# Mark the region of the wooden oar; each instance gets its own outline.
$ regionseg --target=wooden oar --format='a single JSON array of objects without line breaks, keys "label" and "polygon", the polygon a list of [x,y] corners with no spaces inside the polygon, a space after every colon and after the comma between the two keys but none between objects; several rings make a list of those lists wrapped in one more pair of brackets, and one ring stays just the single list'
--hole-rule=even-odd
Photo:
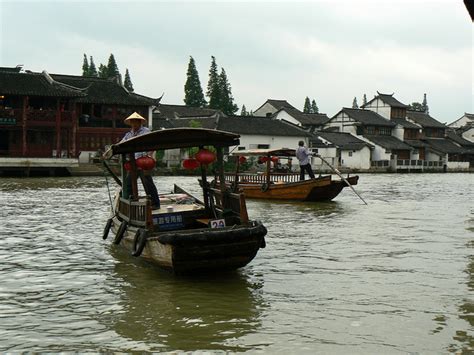
[{"label": "wooden oar", "polygon": [[359,195],[353,187],[347,180],[347,179],[343,177],[341,173],[322,157],[318,154],[315,154],[315,156],[319,158],[325,163],[342,179],[353,191],[366,205],[368,205],[366,201]]}]

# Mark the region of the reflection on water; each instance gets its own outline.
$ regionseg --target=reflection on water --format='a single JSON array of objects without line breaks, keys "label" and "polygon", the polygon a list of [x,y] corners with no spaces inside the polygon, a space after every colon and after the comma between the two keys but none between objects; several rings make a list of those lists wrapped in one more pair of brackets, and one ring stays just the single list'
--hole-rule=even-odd
[{"label": "reflection on water", "polygon": [[250,332],[255,332],[260,326],[260,315],[265,307],[261,294],[261,280],[252,281],[245,275],[239,272],[192,277],[174,276],[144,262],[134,262],[129,255],[111,247],[111,253],[119,262],[115,264],[114,271],[107,282],[120,283],[122,292],[118,306],[122,307],[120,312],[107,320],[107,325],[121,336],[142,344],[155,344],[147,349],[138,348],[129,350],[169,351],[173,350],[192,351],[197,349],[208,350],[242,351],[250,350],[250,346],[240,345],[234,341]]},{"label": "reflection on water", "polygon": [[[110,212],[107,186],[103,178],[0,179],[0,351],[67,352],[213,351],[283,353],[473,353],[474,230],[473,201],[474,174],[369,174],[362,175],[356,188],[367,202],[367,207],[347,188],[334,201],[326,203],[297,203],[251,200],[247,201],[250,217],[263,221],[268,230],[267,245],[248,266],[234,273],[193,278],[176,277],[130,256],[101,238],[103,228]],[[175,182],[199,197],[199,188],[194,177],[155,177],[160,192],[170,192]],[[109,181],[111,191],[115,183]]]}]

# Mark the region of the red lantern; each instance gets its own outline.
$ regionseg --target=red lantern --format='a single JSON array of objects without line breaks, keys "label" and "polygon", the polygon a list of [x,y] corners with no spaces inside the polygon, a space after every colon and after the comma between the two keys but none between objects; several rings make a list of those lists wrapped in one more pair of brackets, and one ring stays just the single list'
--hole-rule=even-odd
[{"label": "red lantern", "polygon": [[198,162],[204,165],[206,165],[210,164],[216,160],[216,157],[214,153],[206,149],[200,149],[198,153],[196,153],[195,157]]},{"label": "red lantern", "polygon": [[240,156],[239,159],[239,163],[242,164],[246,162],[247,161],[246,157],[242,156]]},{"label": "red lantern", "polygon": [[126,171],[130,171],[131,169],[131,163],[128,161],[127,160],[124,164],[124,168]]},{"label": "red lantern", "polygon": [[277,163],[279,159],[278,157],[274,156],[273,156],[270,158],[273,163]]},{"label": "red lantern", "polygon": [[139,157],[136,161],[137,168],[144,170],[152,170],[155,166],[156,163],[154,159],[148,156],[141,156],[143,157]]},{"label": "red lantern", "polygon": [[196,169],[199,165],[199,162],[195,159],[191,158],[183,161],[182,166],[183,164],[183,168],[190,170]]},{"label": "red lantern", "polygon": [[266,163],[268,161],[268,157],[264,156],[265,157],[259,157],[258,159],[258,163],[261,164]]}]

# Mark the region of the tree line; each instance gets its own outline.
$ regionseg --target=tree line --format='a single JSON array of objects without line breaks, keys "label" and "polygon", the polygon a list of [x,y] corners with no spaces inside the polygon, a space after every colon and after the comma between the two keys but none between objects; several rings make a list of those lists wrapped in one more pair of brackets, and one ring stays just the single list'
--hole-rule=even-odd
[{"label": "tree line", "polygon": [[[207,86],[206,99],[200,81],[194,58],[190,55],[186,76],[187,78],[184,87],[184,102],[186,106],[194,107],[209,108],[219,110],[226,114],[231,115],[235,114],[239,108],[235,103],[233,98],[231,86],[224,68],[220,68],[220,73],[214,56],[211,56],[211,61]],[[82,69],[82,76],[105,78],[114,78],[121,75],[113,54],[110,54],[107,65],[101,63],[97,69],[92,56],[88,59],[87,55],[84,54]],[[429,113],[429,109],[425,92],[422,103],[414,102],[408,105],[408,109],[414,111]],[[306,96],[303,107],[303,113],[319,113],[319,109],[315,100]],[[126,68],[123,86],[130,92],[134,91],[128,68]],[[246,109],[245,105],[242,105],[241,112],[241,116],[252,116],[253,112]],[[352,108],[359,109],[357,97],[353,98]],[[363,94],[362,101],[362,107],[367,104],[367,99],[366,94]]]},{"label": "tree line", "polygon": [[[114,55],[110,54],[107,65],[100,63],[98,68],[98,70],[91,55],[89,60],[85,53],[83,59],[82,72],[82,76],[88,77],[109,78],[121,77]],[[134,90],[130,75],[128,68],[126,70],[123,85],[128,91],[133,92]]]}]

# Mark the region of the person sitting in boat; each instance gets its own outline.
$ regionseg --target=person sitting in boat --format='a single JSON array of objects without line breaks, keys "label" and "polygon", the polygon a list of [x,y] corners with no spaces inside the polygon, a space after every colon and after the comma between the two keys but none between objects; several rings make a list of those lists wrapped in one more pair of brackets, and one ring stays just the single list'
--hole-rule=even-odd
[{"label": "person sitting in boat", "polygon": [[307,171],[311,179],[315,178],[310,162],[310,158],[312,155],[308,148],[307,149],[304,145],[304,141],[299,141],[298,145],[299,145],[297,149],[296,150],[296,156],[299,161],[300,169],[300,180],[304,180],[305,178],[305,171]]},{"label": "person sitting in boat", "polygon": [[[131,126],[131,130],[126,133],[122,139],[121,142],[128,140],[134,137],[149,133],[150,129],[143,125],[146,121],[146,119],[136,112],[135,112],[128,117],[123,121],[128,125]],[[160,209],[160,201],[158,192],[153,180],[153,178],[150,173],[139,169],[138,174],[142,182],[145,191],[147,195],[151,196],[152,204],[154,209]],[[135,159],[144,156],[148,156],[153,157],[154,152],[135,152]],[[131,176],[129,171],[126,178],[127,187],[129,192],[132,190],[131,183]],[[129,198],[129,196],[124,196],[124,198]]]}]

